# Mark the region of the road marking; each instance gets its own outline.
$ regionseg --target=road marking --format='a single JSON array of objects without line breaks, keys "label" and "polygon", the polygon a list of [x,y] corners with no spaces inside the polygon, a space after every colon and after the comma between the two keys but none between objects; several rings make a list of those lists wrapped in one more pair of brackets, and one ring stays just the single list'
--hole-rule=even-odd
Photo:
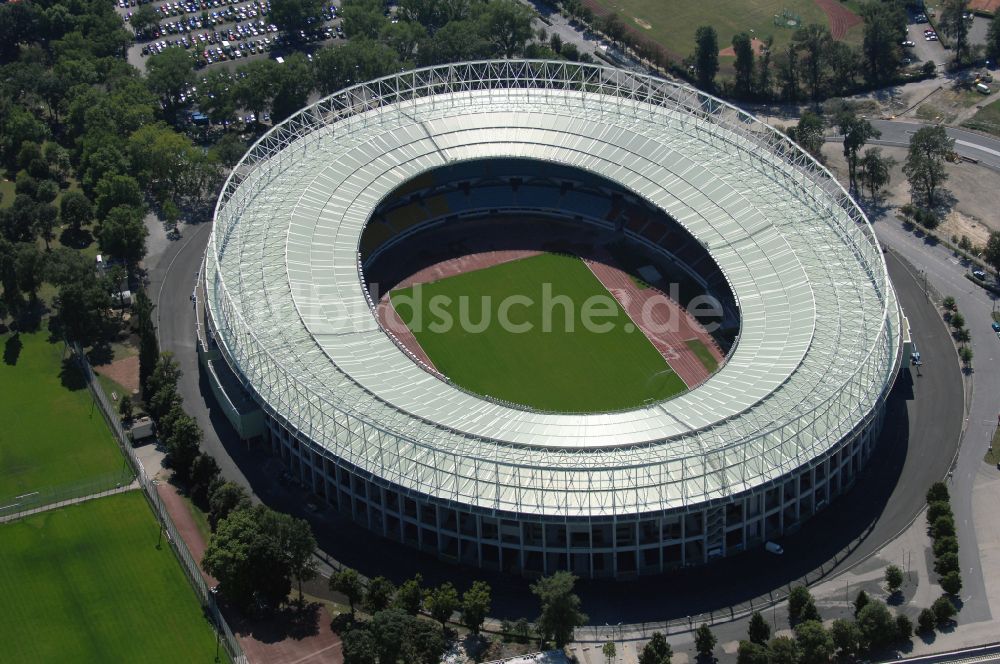
[{"label": "road marking", "polygon": [[957,144],[991,154],[991,155],[1000,157],[1000,151],[994,150],[978,144],[963,140],[959,139],[955,139],[955,143]]}]

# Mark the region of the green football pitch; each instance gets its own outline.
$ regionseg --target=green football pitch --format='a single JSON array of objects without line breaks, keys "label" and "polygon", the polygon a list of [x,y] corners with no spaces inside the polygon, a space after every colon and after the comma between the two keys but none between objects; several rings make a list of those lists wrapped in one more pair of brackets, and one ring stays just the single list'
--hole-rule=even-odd
[{"label": "green football pitch", "polygon": [[[664,399],[685,390],[686,386],[579,257],[542,254],[391,292],[392,304],[436,367],[458,385],[470,391],[546,411],[577,412],[604,412],[636,407],[650,401]],[[586,317],[597,325],[584,326]],[[499,324],[504,319],[512,325]]]},{"label": "green football pitch", "polygon": [[216,650],[215,636],[190,585],[166,541],[157,549],[158,525],[140,492],[136,490],[42,513],[0,527],[0,592],[4,613],[0,625],[1,660],[12,662],[213,662]]},{"label": "green football pitch", "polygon": [[11,334],[0,335],[4,356],[0,368],[0,458],[0,500],[26,493],[86,482],[120,473],[123,468],[123,458],[99,409],[95,404],[79,370],[64,361],[64,344],[47,342],[47,333],[19,334],[15,339]]}]

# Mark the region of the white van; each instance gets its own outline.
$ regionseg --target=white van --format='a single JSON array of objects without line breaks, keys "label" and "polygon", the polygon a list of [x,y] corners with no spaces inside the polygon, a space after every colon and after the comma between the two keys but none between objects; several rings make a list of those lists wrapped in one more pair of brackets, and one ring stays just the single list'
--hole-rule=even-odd
[{"label": "white van", "polygon": [[765,542],[765,550],[770,553],[777,555],[783,555],[784,551],[782,546],[777,543],[772,541]]},{"label": "white van", "polygon": [[980,93],[986,95],[991,94],[991,90],[989,86],[983,83],[977,83],[976,86],[976,90]]}]

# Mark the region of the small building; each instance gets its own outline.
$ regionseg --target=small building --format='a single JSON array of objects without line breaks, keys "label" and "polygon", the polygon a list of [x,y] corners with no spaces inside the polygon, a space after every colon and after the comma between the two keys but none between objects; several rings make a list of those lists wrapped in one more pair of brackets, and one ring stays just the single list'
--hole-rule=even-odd
[{"label": "small building", "polygon": [[130,430],[130,434],[133,444],[136,445],[149,439],[154,437],[154,426],[152,420],[146,416],[135,420]]}]

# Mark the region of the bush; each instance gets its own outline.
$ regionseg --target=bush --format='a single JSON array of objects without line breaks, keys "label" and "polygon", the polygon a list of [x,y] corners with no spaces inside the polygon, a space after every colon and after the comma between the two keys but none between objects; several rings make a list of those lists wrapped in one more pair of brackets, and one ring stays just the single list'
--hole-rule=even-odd
[{"label": "bush", "polygon": [[800,621],[802,617],[802,613],[808,604],[812,603],[812,597],[806,586],[798,585],[791,589],[788,599],[788,609],[790,622],[794,624]]},{"label": "bush", "polygon": [[957,613],[957,610],[949,597],[942,595],[933,603],[931,608],[938,624],[944,624],[952,620]]},{"label": "bush", "polygon": [[963,586],[962,579],[959,571],[955,570],[949,572],[943,576],[940,581],[940,584],[943,590],[950,595],[957,596],[960,592]]},{"label": "bush", "polygon": [[929,608],[924,608],[918,616],[917,624],[919,633],[928,634],[933,632],[937,623],[937,618],[935,612]]}]

